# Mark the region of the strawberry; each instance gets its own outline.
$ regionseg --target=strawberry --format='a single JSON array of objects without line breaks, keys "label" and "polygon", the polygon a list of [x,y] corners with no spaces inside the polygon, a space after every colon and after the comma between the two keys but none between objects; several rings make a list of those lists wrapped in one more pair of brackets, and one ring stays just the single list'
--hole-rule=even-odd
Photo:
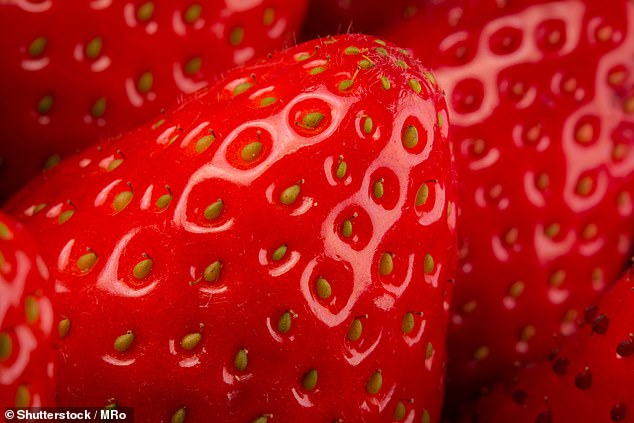
[{"label": "strawberry", "polygon": [[0,125],[4,128],[0,137],[0,203],[35,174],[54,165],[63,156],[73,153],[100,138],[113,136],[144,122],[183,95],[204,86],[220,72],[284,45],[299,27],[306,8],[306,0],[263,0],[259,1],[215,0],[206,2],[137,0],[133,1],[92,1],[80,2],[47,0],[35,2],[14,1],[0,2],[0,25],[3,29],[0,45],[0,92]]},{"label": "strawberry", "polygon": [[54,353],[50,337],[53,327],[54,314],[50,295],[52,290],[50,285],[48,269],[36,250],[35,244],[22,225],[17,223],[4,213],[0,212],[0,408],[6,407],[49,406],[53,405],[54,393],[53,369]]},{"label": "strawberry", "polygon": [[307,16],[302,31],[304,39],[309,39],[314,37],[338,34],[353,31],[369,33],[374,33],[391,24],[402,21],[415,14],[421,9],[428,0],[398,0],[394,1],[380,0],[310,0]]},{"label": "strawberry", "polygon": [[55,267],[63,321],[71,327],[61,340],[58,397],[63,405],[132,406],[138,422],[264,421],[373,421],[437,419],[441,400],[448,301],[445,283],[453,277],[455,218],[455,196],[445,101],[432,76],[421,64],[397,47],[366,35],[349,35],[304,43],[247,67],[229,72],[222,81],[118,140],[105,141],[69,159],[10,202],[9,208],[46,243],[45,256]]},{"label": "strawberry", "polygon": [[523,372],[514,386],[506,388],[499,387],[481,402],[478,417],[472,417],[467,421],[496,422],[556,423],[579,422],[613,422],[630,421],[634,410],[634,287],[631,277],[633,272],[629,270],[599,303],[586,308],[582,321],[583,325],[576,336],[567,340],[562,349],[547,362]]},{"label": "strawberry", "polygon": [[632,199],[634,192],[634,2],[621,0],[606,5],[588,0],[540,1],[448,1],[385,36],[408,47],[431,64],[441,85],[446,91],[452,118],[452,137],[459,175],[460,259],[449,333],[448,383],[451,395],[473,395],[482,386],[508,373],[518,364],[546,358],[561,336],[574,333],[574,322],[585,306],[617,279],[626,264],[631,250],[634,227]]}]

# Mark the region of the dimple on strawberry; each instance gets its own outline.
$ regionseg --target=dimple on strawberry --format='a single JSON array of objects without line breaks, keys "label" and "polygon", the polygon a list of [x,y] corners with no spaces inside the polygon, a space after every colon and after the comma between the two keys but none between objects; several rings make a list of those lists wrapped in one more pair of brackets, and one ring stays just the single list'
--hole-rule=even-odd
[{"label": "dimple on strawberry", "polygon": [[52,287],[48,270],[37,250],[35,243],[22,225],[0,211],[0,407],[33,407],[50,406],[54,404],[54,352],[51,334],[54,328],[53,306],[51,301]]},{"label": "dimple on strawberry", "polygon": [[60,324],[71,328],[61,336],[58,396],[62,405],[133,406],[138,422],[265,421],[435,421],[439,416],[442,396],[449,281],[456,261],[454,171],[448,139],[448,116],[443,96],[427,69],[401,49],[369,36],[348,35],[312,41],[275,54],[251,66],[230,72],[218,83],[119,139],[101,143],[64,162],[12,200],[8,207],[41,239],[46,239],[45,256],[53,265],[60,305]]},{"label": "dimple on strawberry", "polygon": [[448,0],[385,36],[409,48],[431,65],[447,96],[452,122],[452,139],[456,155],[459,179],[460,259],[449,333],[449,396],[469,396],[494,379],[507,376],[516,365],[546,358],[560,335],[570,335],[583,308],[619,277],[629,257],[634,226],[632,199],[634,192],[634,75],[632,63],[634,52],[634,3],[622,0],[608,4],[579,0],[553,1],[482,1]]},{"label": "dimple on strawberry", "polygon": [[238,0],[182,1],[87,1],[78,3],[60,0],[4,2],[0,6],[0,25],[3,29],[0,45],[1,64],[0,69],[0,123],[3,129],[0,139],[0,203],[39,172],[56,164],[60,158],[77,152],[91,143],[109,136],[115,136],[144,122],[178,99],[204,86],[222,71],[284,46],[292,40],[302,21],[306,8],[306,0],[268,0],[247,2]]},{"label": "dimple on strawberry", "polygon": [[577,335],[567,340],[561,349],[546,362],[520,373],[518,379],[511,386],[499,386],[479,403],[465,421],[474,422],[562,423],[583,422],[630,422],[634,407],[634,288],[631,269],[615,284],[601,301],[588,306],[580,320],[582,325]]}]

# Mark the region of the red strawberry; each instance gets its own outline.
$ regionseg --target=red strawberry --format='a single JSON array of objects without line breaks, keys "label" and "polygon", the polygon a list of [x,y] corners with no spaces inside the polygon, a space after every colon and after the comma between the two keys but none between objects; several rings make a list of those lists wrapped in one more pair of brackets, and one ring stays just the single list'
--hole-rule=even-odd
[{"label": "red strawberry", "polygon": [[36,251],[35,245],[21,224],[18,224],[11,218],[0,211],[0,408],[10,407],[45,406],[53,405],[54,392],[53,371],[53,350],[50,338],[54,318],[52,304],[49,298],[52,290],[49,284],[49,273],[42,259]]},{"label": "red strawberry", "polygon": [[409,17],[416,14],[418,10],[424,7],[428,0],[329,0],[309,0],[309,10],[302,31],[304,39],[309,39],[314,37],[338,34],[347,32],[351,30],[359,32],[372,33],[382,29],[391,23],[400,22]]},{"label": "red strawberry", "polygon": [[145,122],[184,93],[190,93],[206,84],[219,72],[284,45],[298,28],[306,8],[306,0],[269,0],[251,1],[231,0],[193,1],[189,0],[169,1],[159,0],[111,1],[95,0],[79,2],[56,0],[0,2],[0,26],[4,30],[0,42],[0,93],[0,124],[3,129],[0,141],[0,202],[43,168],[52,166],[63,156],[77,151],[97,139],[117,134]]},{"label": "red strawberry", "polygon": [[506,391],[500,387],[480,404],[479,418],[473,418],[468,421],[500,423],[511,422],[539,423],[614,422],[631,421],[634,410],[634,285],[631,279],[633,271],[629,271],[609,292],[599,304],[588,307],[584,313],[585,325],[576,337],[569,339],[558,354],[549,361],[522,373],[517,384]]},{"label": "red strawberry", "polygon": [[443,387],[445,325],[448,311],[445,282],[453,276],[455,203],[445,101],[429,72],[399,48],[368,36],[351,35],[310,42],[273,55],[255,65],[230,72],[223,81],[147,125],[118,139],[89,149],[54,168],[50,175],[13,202],[11,207],[40,238],[47,239],[46,258],[57,265],[53,272],[60,285],[61,312],[72,328],[61,341],[59,397],[63,405],[133,405],[138,422],[265,421],[373,421],[408,420],[427,421],[438,416]]},{"label": "red strawberry", "polygon": [[547,357],[556,335],[570,335],[581,310],[619,276],[628,259],[634,227],[632,200],[634,185],[634,2],[621,0],[606,4],[588,0],[543,1],[447,1],[443,10],[416,18],[410,25],[395,29],[388,37],[407,45],[436,68],[435,74],[446,91],[452,118],[452,134],[460,181],[461,255],[449,334],[449,382],[453,393],[471,391],[509,371],[517,364]]}]

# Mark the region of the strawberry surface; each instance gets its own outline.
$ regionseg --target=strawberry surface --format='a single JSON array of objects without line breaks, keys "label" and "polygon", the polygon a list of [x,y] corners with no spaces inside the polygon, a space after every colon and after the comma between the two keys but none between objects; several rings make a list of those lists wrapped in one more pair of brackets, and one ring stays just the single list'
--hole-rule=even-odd
[{"label": "strawberry surface", "polygon": [[59,158],[78,151],[97,139],[115,135],[143,123],[179,98],[204,86],[220,72],[291,42],[303,18],[306,7],[306,0],[274,0],[244,1],[238,0],[178,1],[110,1],[96,0],[81,2],[46,0],[42,1],[12,1],[0,3],[0,25],[3,34],[0,38],[0,92],[0,124],[4,129],[0,138],[0,203],[31,177],[58,162]]},{"label": "strawberry surface", "polygon": [[499,387],[480,403],[477,411],[467,421],[474,422],[562,423],[585,422],[632,422],[634,411],[634,287],[631,279],[632,275],[631,269],[606,295],[601,301],[586,308],[581,320],[582,326],[577,335],[567,340],[561,350],[548,361],[521,373],[516,383],[508,387]]},{"label": "strawberry surface", "polygon": [[350,35],[314,41],[277,53],[252,66],[230,72],[222,81],[118,140],[101,143],[64,162],[13,199],[8,207],[41,239],[47,239],[44,255],[52,264],[61,306],[59,318],[71,327],[61,341],[58,397],[63,405],[133,406],[138,422],[264,421],[432,421],[438,418],[442,396],[449,281],[455,264],[455,191],[445,99],[427,69],[401,49],[369,36]]},{"label": "strawberry surface", "polygon": [[407,46],[432,66],[440,83],[446,91],[452,120],[452,141],[455,150],[459,176],[460,260],[449,332],[449,383],[451,395],[477,393],[482,385],[509,373],[516,365],[546,358],[561,336],[575,332],[574,322],[585,306],[617,279],[627,262],[633,233],[632,198],[634,187],[634,59],[634,2],[621,0],[606,5],[600,2],[577,0],[549,1],[453,1],[449,0],[385,36]]},{"label": "strawberry surface", "polygon": [[28,407],[51,406],[54,402],[54,352],[51,337],[54,319],[53,307],[50,298],[52,291],[52,284],[49,280],[49,272],[25,228],[0,211],[0,407]]}]

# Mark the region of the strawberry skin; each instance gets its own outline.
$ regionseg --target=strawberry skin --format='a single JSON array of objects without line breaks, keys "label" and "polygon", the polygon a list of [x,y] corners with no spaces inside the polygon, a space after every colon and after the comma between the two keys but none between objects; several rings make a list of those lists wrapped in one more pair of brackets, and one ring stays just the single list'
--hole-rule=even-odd
[{"label": "strawberry skin", "polygon": [[448,140],[447,110],[442,93],[427,70],[403,50],[368,36],[350,35],[313,41],[273,55],[252,66],[229,72],[222,81],[118,140],[101,143],[65,161],[9,202],[9,208],[46,242],[45,253],[53,268],[63,315],[71,329],[61,340],[58,397],[63,405],[133,406],[138,422],[264,421],[432,421],[438,418],[442,397],[448,296],[446,282],[452,278],[456,259],[454,172]]},{"label": "strawberry skin", "polygon": [[452,137],[459,173],[460,259],[449,333],[449,375],[450,395],[478,392],[479,387],[509,372],[516,364],[546,358],[559,335],[570,335],[582,308],[619,277],[630,255],[634,221],[632,217],[632,196],[634,192],[634,76],[634,3],[622,0],[611,2],[609,7],[593,1],[448,1],[385,36],[410,48],[431,65],[446,92],[452,119]]},{"label": "strawberry skin", "polygon": [[52,288],[49,278],[49,271],[36,250],[35,244],[23,226],[0,211],[0,407],[27,407],[50,406],[54,404],[54,388],[53,371],[54,352],[51,340],[54,318],[54,313],[50,296]]},{"label": "strawberry skin", "polygon": [[220,72],[285,45],[300,26],[306,7],[306,0],[264,0],[255,2],[213,0],[201,2],[186,0],[109,1],[75,2],[58,0],[39,2],[3,2],[0,6],[0,25],[3,29],[0,45],[0,92],[0,123],[3,129],[0,139],[0,203],[36,174],[53,165],[62,157],[76,152],[98,139],[116,135],[146,121],[182,96],[204,86]]},{"label": "strawberry skin", "polygon": [[575,337],[567,339],[561,350],[548,361],[521,373],[518,382],[511,387],[497,389],[481,401],[478,412],[466,421],[473,422],[563,423],[584,422],[631,422],[634,410],[634,285],[631,280],[632,274],[631,269],[615,284],[598,304],[587,307],[581,320],[582,326]]}]

